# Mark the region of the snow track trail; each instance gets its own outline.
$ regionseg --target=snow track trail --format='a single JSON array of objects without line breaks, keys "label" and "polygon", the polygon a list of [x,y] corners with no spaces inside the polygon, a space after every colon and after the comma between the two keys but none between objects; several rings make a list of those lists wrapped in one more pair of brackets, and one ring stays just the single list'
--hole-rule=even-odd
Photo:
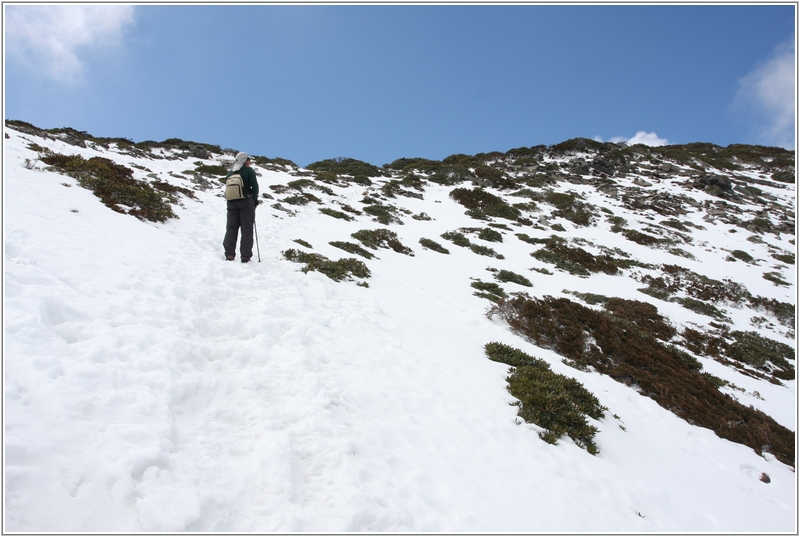
[{"label": "snow track trail", "polygon": [[[439,210],[438,220],[395,226],[414,258],[381,248],[370,262],[369,288],[331,280],[317,272],[304,273],[280,254],[304,238],[332,259],[348,256],[326,242],[346,239],[354,229],[380,227],[371,221],[349,224],[309,210],[293,218],[263,203],[256,214],[262,263],[224,262],[222,244],[226,207],[215,191],[198,191],[196,200],[183,197],[178,219],[156,225],[111,211],[69,177],[22,166],[28,141],[14,131],[5,146],[4,365],[5,530],[12,532],[542,532],[791,531],[794,519],[794,473],[789,467],[689,424],[609,377],[568,368],[553,352],[534,347],[484,315],[487,302],[472,295],[470,281],[498,262],[449,244],[450,256],[422,249],[416,241],[454,229],[464,210],[447,199],[447,189],[431,185],[425,200],[406,200],[412,212]],[[506,387],[507,366],[487,360],[483,347],[489,341],[501,341],[548,360],[553,370],[577,378],[609,408],[606,418],[595,423],[600,454],[595,458],[565,438],[553,446],[538,439],[538,427],[519,422]],[[127,165],[134,157],[37,139],[60,153],[102,154]],[[188,168],[187,161],[166,159],[140,162],[164,177]],[[588,292],[606,284],[620,286],[620,295],[637,293],[608,276],[582,282]],[[295,177],[261,170],[262,190]],[[793,384],[768,396],[776,406],[793,397]],[[356,203],[363,193],[338,191],[342,203]],[[557,275],[547,283],[555,292],[568,285]],[[527,248],[517,255],[526,264],[531,259]],[[768,486],[758,480],[764,471],[772,478]]]}]

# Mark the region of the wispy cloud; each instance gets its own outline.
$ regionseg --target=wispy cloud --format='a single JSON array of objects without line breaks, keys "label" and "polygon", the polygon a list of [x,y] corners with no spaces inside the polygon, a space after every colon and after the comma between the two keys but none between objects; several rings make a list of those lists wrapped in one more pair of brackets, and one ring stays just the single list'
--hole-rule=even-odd
[{"label": "wispy cloud", "polygon": [[[659,146],[668,145],[669,141],[664,138],[659,138],[655,132],[649,133],[645,131],[638,131],[634,136],[630,138],[618,136],[610,138],[609,142],[616,143],[625,143],[629,145],[641,144],[654,147]],[[594,139],[599,142],[603,142],[602,138],[597,135]]]},{"label": "wispy cloud", "polygon": [[795,82],[796,78],[795,67],[795,51],[793,41],[787,41],[776,48],[766,61],[762,62],[739,81],[739,86],[733,106],[734,113],[743,113],[750,124],[759,143],[793,149],[795,140]]},{"label": "wispy cloud", "polygon": [[25,5],[21,6],[7,6],[5,13],[5,45],[7,54],[40,71],[43,75],[62,82],[74,82],[80,79],[84,66],[80,55],[92,47],[110,47],[119,43],[125,29],[134,22],[134,7],[121,5]]}]

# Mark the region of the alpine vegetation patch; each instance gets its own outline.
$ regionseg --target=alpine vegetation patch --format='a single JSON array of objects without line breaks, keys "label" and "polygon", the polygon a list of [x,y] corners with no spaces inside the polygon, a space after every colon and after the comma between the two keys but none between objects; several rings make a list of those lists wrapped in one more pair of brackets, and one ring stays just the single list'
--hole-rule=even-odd
[{"label": "alpine vegetation patch", "polygon": [[495,283],[491,282],[483,282],[479,280],[471,283],[471,286],[479,292],[472,293],[476,296],[487,299],[495,303],[499,302],[503,297],[504,299],[507,295],[502,287]]},{"label": "alpine vegetation patch", "polygon": [[388,229],[380,228],[372,230],[361,230],[351,234],[352,237],[358,240],[365,246],[372,249],[384,248],[391,249],[396,252],[414,257],[413,250],[403,245],[399,240],[396,233]]},{"label": "alpine vegetation patch", "polygon": [[444,254],[449,254],[450,252],[443,246],[437,242],[427,238],[423,237],[424,238],[420,238],[419,242],[424,248],[428,249]]},{"label": "alpine vegetation patch", "polygon": [[497,272],[494,275],[497,280],[504,283],[509,282],[528,287],[532,287],[533,285],[530,280],[523,276],[508,270],[502,269]]},{"label": "alpine vegetation patch", "polygon": [[366,258],[367,259],[371,259],[375,257],[372,253],[358,245],[353,243],[348,242],[336,241],[332,241],[328,243],[335,247],[343,250],[349,253],[356,254]]},{"label": "alpine vegetation patch", "polygon": [[540,438],[548,443],[555,444],[558,439],[566,435],[591,454],[595,455],[600,452],[594,440],[598,429],[587,421],[587,417],[597,420],[602,419],[607,408],[601,405],[597,397],[575,379],[553,372],[545,361],[531,356],[516,348],[497,342],[492,342],[484,345],[488,359],[511,366],[507,380],[509,393],[517,398],[518,414],[525,421],[547,429],[539,434]]},{"label": "alpine vegetation patch", "polygon": [[352,221],[355,219],[349,215],[344,212],[325,207],[319,209],[320,212],[329,216],[347,221]]},{"label": "alpine vegetation patch", "polygon": [[540,299],[520,296],[501,300],[486,313],[490,317],[497,315],[506,320],[513,331],[535,344],[552,350],[584,368],[590,366],[616,380],[632,387],[691,424],[710,429],[722,438],[749,446],[759,453],[769,452],[785,464],[794,465],[795,434],[761,411],[744,405],[721,392],[680,349],[666,343],[675,332],[651,305],[634,307],[619,299],[611,299],[605,304],[606,312],[593,309],[564,298],[544,297]]},{"label": "alpine vegetation patch", "polygon": [[[40,160],[58,172],[75,178],[80,186],[92,191],[103,203],[114,211],[135,216],[140,219],[156,222],[164,222],[171,218],[178,218],[172,209],[171,204],[179,202],[173,192],[169,192],[164,189],[158,189],[146,181],[133,179],[133,170],[103,157],[93,157],[87,160],[79,155],[66,155],[48,152],[40,156]],[[124,207],[131,207],[127,211]]]},{"label": "alpine vegetation patch", "polygon": [[510,220],[515,221],[521,217],[521,211],[517,208],[513,207],[505,202],[502,198],[488,192],[481,188],[468,189],[462,188],[456,188],[451,191],[450,196],[461,205],[468,209],[467,214],[472,217],[481,220],[486,220],[490,217],[504,218]]},{"label": "alpine vegetation patch", "polygon": [[498,253],[490,247],[471,243],[467,237],[463,233],[457,232],[444,232],[441,236],[447,240],[449,240],[458,246],[467,247],[475,253],[479,255],[482,255],[499,259],[504,259],[503,255]]},{"label": "alpine vegetation patch", "polygon": [[[363,262],[353,258],[345,258],[333,261],[319,254],[302,252],[295,249],[288,249],[282,253],[286,259],[293,262],[301,263],[305,263],[306,266],[301,269],[304,273],[311,271],[318,271],[335,281],[339,282],[353,277],[365,279],[370,277],[371,273],[368,268]],[[359,284],[364,286],[364,281]]]}]

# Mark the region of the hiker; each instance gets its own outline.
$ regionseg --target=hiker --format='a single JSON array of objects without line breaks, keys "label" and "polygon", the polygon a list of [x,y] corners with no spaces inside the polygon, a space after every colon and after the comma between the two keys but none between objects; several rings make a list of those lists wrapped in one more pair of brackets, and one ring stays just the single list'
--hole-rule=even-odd
[{"label": "hiker", "polygon": [[240,255],[242,264],[248,262],[252,256],[254,222],[255,224],[255,209],[259,202],[258,197],[259,188],[255,172],[250,166],[251,161],[249,156],[243,152],[239,152],[236,156],[232,169],[228,172],[226,179],[235,174],[239,174],[242,178],[243,186],[242,193],[244,198],[227,201],[227,223],[225,236],[223,242],[226,260],[231,261],[235,259],[236,245],[240,227],[241,231]]}]

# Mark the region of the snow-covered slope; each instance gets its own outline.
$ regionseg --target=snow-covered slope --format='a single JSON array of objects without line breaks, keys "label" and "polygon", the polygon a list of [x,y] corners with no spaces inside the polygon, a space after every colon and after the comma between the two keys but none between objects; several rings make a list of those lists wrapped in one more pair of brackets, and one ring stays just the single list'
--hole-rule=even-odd
[{"label": "snow-covered slope", "polygon": [[[756,295],[794,305],[795,265],[777,267],[769,252],[795,250],[793,233],[762,234],[760,242],[711,213],[703,190],[687,194],[699,202],[679,218],[695,224],[681,254],[638,244],[610,230],[611,222],[584,227],[550,215],[552,207],[539,203],[526,226],[499,219],[503,242],[469,241],[492,248],[504,258],[483,256],[440,237],[463,227],[485,228],[449,195],[454,187],[423,180],[420,197],[388,198],[379,188],[392,177],[371,177],[372,185],[343,182],[303,190],[320,201],[290,206],[280,186],[315,174],[290,166],[256,166],[262,191],[271,195],[256,211],[260,262],[225,262],[222,249],[226,210],[219,185],[204,191],[186,170],[231,160],[231,154],[208,154],[206,160],[179,149],[154,149],[151,155],[136,154],[123,144],[77,146],[6,127],[4,145],[4,522],[6,531],[79,532],[789,532],[796,531],[796,477],[793,467],[690,424],[630,387],[600,373],[569,368],[555,351],[538,347],[512,332],[501,318],[484,315],[492,302],[475,295],[471,282],[495,282],[489,268],[524,274],[534,286],[503,283],[505,291],[576,299],[576,291],[650,302],[676,326],[708,326],[712,318],[638,291],[645,268],[579,278],[530,256],[538,248],[514,236],[582,238],[586,249],[617,248],[649,264],[676,264],[713,279],[731,278]],[[488,360],[483,345],[495,340],[547,361],[553,371],[578,379],[608,410],[603,420],[592,420],[600,453],[593,456],[565,436],[553,445],[540,440],[541,427],[521,421],[507,388],[508,365]],[[66,155],[101,156],[133,169],[135,179],[158,179],[194,191],[195,199],[181,195],[176,218],[158,224],[110,210],[73,178],[46,169],[35,146]],[[415,255],[372,249],[369,279],[338,282],[286,259],[283,252],[291,248],[335,258],[357,257],[328,244],[332,241],[354,242],[353,231],[389,228]],[[722,390],[763,411],[792,431],[796,430],[796,381],[770,383],[699,355],[704,370],[731,383]],[[654,214],[635,210],[591,185],[563,182],[551,185],[557,192],[580,192],[585,201],[626,219],[630,227],[646,229]],[[751,330],[794,347],[794,332],[763,313],[759,322],[750,308],[719,306],[736,330]],[[686,196],[685,181],[630,175],[614,180],[624,188]],[[399,207],[403,224],[381,225],[363,212],[365,195]],[[794,214],[794,186],[763,180],[760,189]],[[725,261],[731,251],[748,251],[756,262]],[[346,204],[351,221],[321,213],[321,206],[341,211]],[[421,247],[422,237],[441,243],[449,255]],[[789,285],[777,285],[761,276],[777,270]]]}]

